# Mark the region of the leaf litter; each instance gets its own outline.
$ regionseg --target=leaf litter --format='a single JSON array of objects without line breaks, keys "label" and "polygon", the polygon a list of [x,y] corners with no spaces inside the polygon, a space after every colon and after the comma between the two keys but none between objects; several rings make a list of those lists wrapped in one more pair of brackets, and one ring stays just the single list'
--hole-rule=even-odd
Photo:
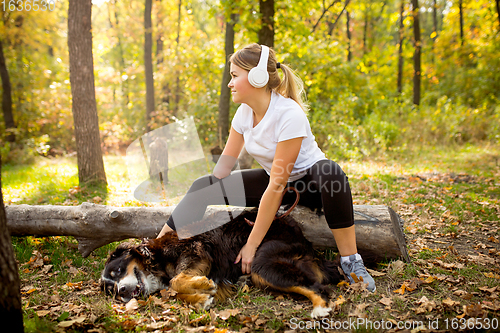
[{"label": "leaf litter", "polygon": [[[406,183],[408,191],[400,191],[401,185],[381,192],[390,199],[390,205],[404,218],[411,263],[406,263],[400,260],[384,263],[370,271],[377,284],[377,292],[369,293],[362,281],[349,285],[346,281],[333,286],[329,301],[332,311],[329,319],[339,321],[355,318],[366,318],[373,321],[385,319],[390,322],[439,320],[443,324],[445,319],[500,318],[500,275],[499,220],[491,220],[492,211],[500,215],[499,198],[488,200],[483,198],[470,203],[470,208],[460,211],[452,206],[454,200],[465,200],[465,195],[457,192],[450,186],[477,186],[486,180],[482,177],[451,173],[447,174],[417,174],[398,178],[398,182]],[[36,316],[53,323],[58,331],[67,332],[84,330],[88,332],[129,331],[143,330],[153,332],[179,331],[192,332],[278,332],[307,331],[292,328],[292,318],[308,322],[312,306],[305,297],[259,290],[247,284],[240,285],[237,295],[207,311],[197,310],[176,300],[174,291],[166,289],[145,299],[134,299],[126,304],[118,303],[101,293],[96,274],[77,264],[70,258],[64,260],[56,271],[49,254],[39,247],[25,263],[18,263],[24,275],[21,287],[23,308],[28,316]],[[373,197],[354,204],[381,204],[380,198]],[[54,284],[54,279],[66,273],[68,280]],[[414,331],[431,331],[417,326]],[[104,257],[94,259],[97,264],[104,261]],[[419,198],[421,202],[415,203],[410,200]]]}]

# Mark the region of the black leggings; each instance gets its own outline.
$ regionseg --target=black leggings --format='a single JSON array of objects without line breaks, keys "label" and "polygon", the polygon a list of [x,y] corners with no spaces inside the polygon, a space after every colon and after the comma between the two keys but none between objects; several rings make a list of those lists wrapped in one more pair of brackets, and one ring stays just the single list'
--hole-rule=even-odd
[{"label": "black leggings", "polygon": [[[223,187],[218,183],[222,180],[210,175],[204,176],[195,180],[186,195],[177,206],[167,222],[169,227],[176,231],[175,223],[179,226],[185,226],[193,222],[202,220],[208,205],[219,205],[230,204],[235,206],[258,207],[263,194],[269,183],[270,176],[262,169],[246,169],[232,172],[228,177],[222,179]],[[338,164],[329,160],[321,160],[314,164],[302,178],[288,183],[288,185],[296,188],[301,193],[299,204],[315,209],[323,208],[329,228],[336,229],[349,227],[354,224],[353,203],[348,178]],[[295,200],[295,192],[286,192],[282,204],[292,204]],[[240,189],[243,184],[244,192]]]}]

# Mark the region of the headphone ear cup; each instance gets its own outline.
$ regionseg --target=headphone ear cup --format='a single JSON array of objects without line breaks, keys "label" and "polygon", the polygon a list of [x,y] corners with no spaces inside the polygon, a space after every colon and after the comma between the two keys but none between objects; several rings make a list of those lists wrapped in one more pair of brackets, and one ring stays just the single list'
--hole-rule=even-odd
[{"label": "headphone ear cup", "polygon": [[267,71],[268,70],[262,70],[264,69],[258,67],[254,67],[249,71],[248,76],[248,80],[249,82],[253,87],[260,88],[264,87],[268,82],[269,80],[269,75]]}]

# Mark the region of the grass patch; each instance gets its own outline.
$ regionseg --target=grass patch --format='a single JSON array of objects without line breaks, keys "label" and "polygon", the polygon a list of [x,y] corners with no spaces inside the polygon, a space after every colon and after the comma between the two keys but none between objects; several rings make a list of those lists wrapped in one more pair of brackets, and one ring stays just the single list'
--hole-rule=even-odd
[{"label": "grass patch", "polygon": [[[335,308],[330,320],[348,319],[362,313],[372,321],[392,319],[396,321],[427,322],[427,317],[443,319],[462,315],[466,318],[482,316],[498,319],[500,312],[494,308],[498,291],[489,292],[500,282],[499,257],[500,213],[500,180],[499,151],[495,147],[425,148],[405,151],[405,157],[387,155],[382,159],[366,162],[339,163],[348,174],[355,204],[382,204],[391,206],[404,220],[409,252],[412,260],[397,270],[391,270],[392,263],[384,262],[375,269],[385,274],[376,278],[377,293],[364,295],[342,287],[332,286],[331,303],[341,296],[346,300]],[[239,289],[233,297],[209,311],[194,310],[173,298],[160,302],[152,298],[140,301],[138,310],[127,313],[123,305],[102,294],[97,283],[108,254],[117,244],[111,244],[96,250],[88,258],[82,258],[77,249],[77,242],[71,237],[38,237],[13,237],[13,244],[19,265],[26,332],[51,332],[57,330],[58,320],[69,314],[67,321],[86,315],[85,322],[68,328],[69,332],[82,332],[91,329],[118,332],[155,331],[152,324],[163,324],[160,330],[180,332],[194,329],[241,331],[289,331],[291,317],[308,320],[312,309],[309,300],[300,297],[276,294],[252,288]],[[6,204],[65,204],[76,205],[86,201],[116,206],[166,205],[166,203],[143,203],[132,198],[126,169],[121,156],[104,156],[109,186],[105,189],[79,185],[75,158],[37,159],[35,164],[27,166],[3,166],[2,183]],[[436,304],[419,313],[420,302],[424,296]],[[415,290],[401,289],[404,284],[410,286],[413,279],[422,281]],[[482,304],[477,313],[464,313],[464,307]],[[318,251],[331,260],[337,256],[335,250]],[[228,309],[234,310],[234,314],[222,320],[220,313]],[[442,302],[449,299],[457,304],[447,306]],[[386,305],[380,302],[388,299],[393,302]]]}]

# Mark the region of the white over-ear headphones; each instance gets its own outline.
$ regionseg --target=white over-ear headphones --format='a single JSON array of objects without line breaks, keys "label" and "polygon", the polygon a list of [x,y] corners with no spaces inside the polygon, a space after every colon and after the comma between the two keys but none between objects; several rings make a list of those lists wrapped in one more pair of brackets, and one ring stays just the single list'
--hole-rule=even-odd
[{"label": "white over-ear headphones", "polygon": [[248,74],[248,80],[251,85],[257,88],[262,88],[268,83],[269,79],[269,75],[267,70],[267,66],[269,54],[269,47],[265,46],[266,45],[261,45],[261,53],[259,61],[257,67],[252,68]]}]

